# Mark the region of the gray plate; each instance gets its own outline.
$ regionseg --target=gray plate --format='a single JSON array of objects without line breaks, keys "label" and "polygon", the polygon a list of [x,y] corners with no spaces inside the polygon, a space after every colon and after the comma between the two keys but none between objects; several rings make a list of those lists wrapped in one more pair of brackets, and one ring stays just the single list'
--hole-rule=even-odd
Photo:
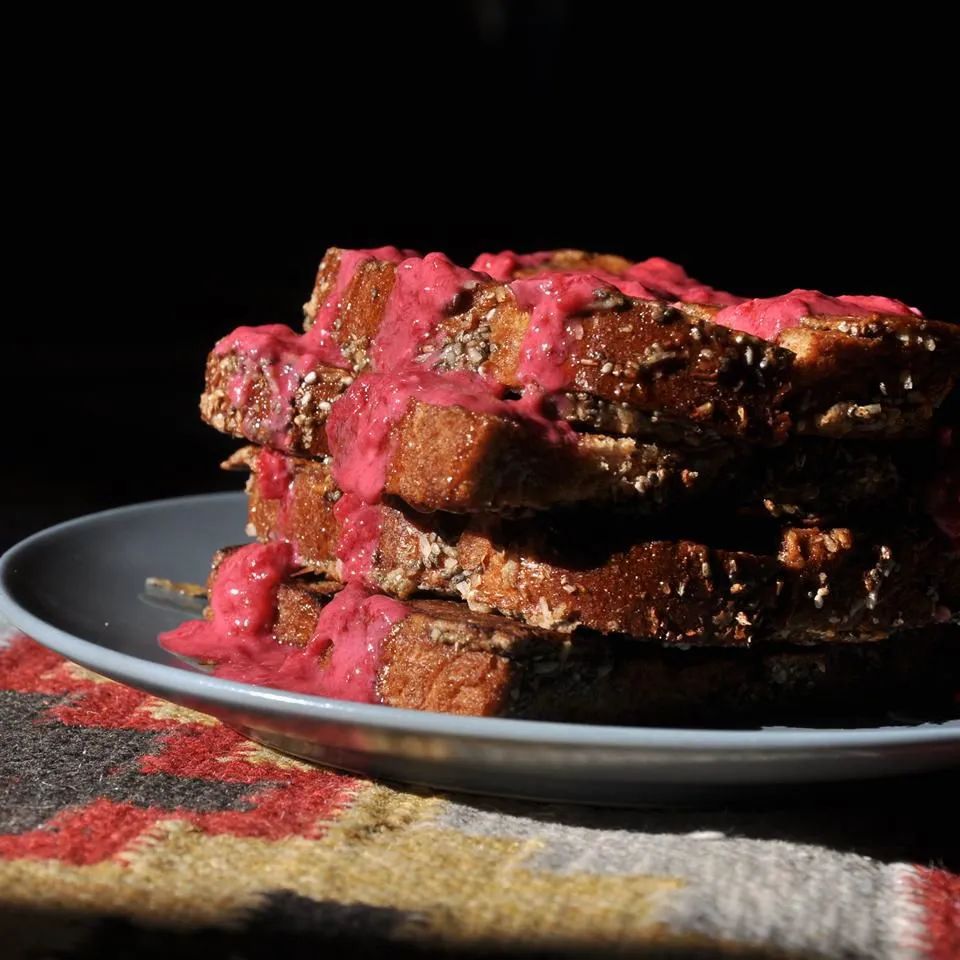
[{"label": "gray plate", "polygon": [[141,593],[147,575],[202,583],[214,549],[236,541],[246,519],[243,495],[219,494],[155,502],[104,512],[61,524],[23,541],[0,558],[0,609],[17,627],[59,653],[99,673],[220,718],[249,737],[302,758],[369,775],[463,791],[544,799],[623,804],[702,802],[706,795],[726,795],[784,786],[921,772],[960,763],[960,721],[918,726],[808,730],[785,728],[745,731],[605,727],[443,715],[338,701],[221,680],[188,668],[157,647],[156,634],[184,620],[184,613],[148,602]]}]

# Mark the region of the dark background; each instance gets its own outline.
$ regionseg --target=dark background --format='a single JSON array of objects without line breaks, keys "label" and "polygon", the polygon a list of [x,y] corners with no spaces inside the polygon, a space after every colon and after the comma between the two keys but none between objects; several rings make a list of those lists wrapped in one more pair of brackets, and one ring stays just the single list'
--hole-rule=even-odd
[{"label": "dark background", "polygon": [[18,173],[6,182],[9,206],[18,206],[3,353],[7,438],[0,490],[0,548],[53,521],[117,504],[241,485],[216,465],[237,444],[200,424],[196,410],[205,354],[217,338],[239,323],[297,322],[325,247],[386,244],[442,250],[468,263],[481,250],[578,247],[676,259],[705,282],[746,294],[775,294],[801,285],[836,293],[882,293],[902,298],[938,318],[956,319],[956,88],[944,24],[875,18],[845,29],[781,11],[785,22],[716,20],[693,8],[661,12],[609,3],[492,2],[332,7],[268,22],[262,11],[202,25],[196,17],[145,10],[139,22],[54,19],[16,40],[33,60],[12,91]]}]

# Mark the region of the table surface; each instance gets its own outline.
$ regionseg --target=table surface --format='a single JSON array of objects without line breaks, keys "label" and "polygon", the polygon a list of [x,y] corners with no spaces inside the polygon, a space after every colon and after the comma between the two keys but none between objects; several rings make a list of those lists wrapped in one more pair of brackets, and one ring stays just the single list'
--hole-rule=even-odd
[{"label": "table surface", "polygon": [[960,944],[960,851],[953,835],[960,770],[929,777],[819,788],[722,809],[608,810],[451,796],[372,782],[304,764],[250,743],[216,721],[99,677],[12,633],[0,654],[0,927],[6,943],[23,956],[185,955],[300,956],[330,946],[362,955],[426,956],[441,950],[456,956],[603,956],[624,951],[643,956],[743,956],[956,957]]}]

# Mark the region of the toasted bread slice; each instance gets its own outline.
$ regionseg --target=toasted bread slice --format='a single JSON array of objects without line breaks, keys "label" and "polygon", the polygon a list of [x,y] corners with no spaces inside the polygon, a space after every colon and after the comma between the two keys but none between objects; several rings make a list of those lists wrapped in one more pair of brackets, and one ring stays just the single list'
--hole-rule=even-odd
[{"label": "toasted bread slice", "polygon": [[[725,444],[673,449],[628,438],[545,430],[541,421],[514,415],[510,404],[494,401],[480,409],[423,402],[412,392],[403,410],[395,408],[377,453],[378,491],[364,499],[376,499],[380,492],[398,497],[418,510],[461,512],[533,508],[592,500],[629,502],[642,509],[657,510],[665,504],[693,498],[709,488],[736,453]],[[336,378],[350,376],[337,370],[328,378],[299,378],[286,414],[269,404],[276,395],[264,375],[238,404],[230,398],[233,363],[228,359],[212,358],[207,369],[207,387],[201,406],[203,418],[219,430],[296,455],[317,457],[336,452],[338,463],[347,461],[365,442],[363,412],[372,401],[363,391],[377,376],[368,373],[341,402],[355,404],[357,417],[344,415],[336,432],[338,450],[331,449],[326,425],[331,403],[325,398]]]},{"label": "toasted bread slice", "polygon": [[[925,319],[898,302],[879,297],[825,298],[810,291],[795,291],[797,305],[809,296],[811,312],[783,330],[775,323],[768,331],[775,343],[795,354],[788,405],[798,433],[834,437],[865,436],[910,437],[927,433],[933,414],[956,383],[960,366],[960,326]],[[628,291],[638,278],[666,284],[668,290],[656,290],[658,296],[702,304],[681,308],[756,333],[757,327],[741,325],[740,312],[752,313],[754,322],[771,301],[750,301],[708,288],[689,278],[680,267],[656,259],[638,264],[619,256],[562,250],[518,257],[510,252],[480,255],[473,268],[489,272],[501,281],[540,277],[556,271],[591,271]],[[598,398],[580,395],[573,406],[591,423],[613,434],[621,423],[629,433],[645,426],[636,413],[611,411]],[[816,310],[836,310],[838,315],[824,315]]]},{"label": "toasted bread slice", "polygon": [[328,466],[245,447],[227,465],[250,467],[249,533],[261,539],[291,541],[298,561],[307,569],[332,577],[360,577],[377,589],[402,598],[422,591],[465,598],[474,610],[494,610],[544,628],[570,630],[580,626],[667,643],[733,645],[771,639],[800,643],[878,639],[897,629],[926,625],[938,619],[938,590],[945,578],[942,546],[935,538],[904,535],[889,539],[857,535],[846,529],[790,528],[770,536],[766,552],[714,548],[670,533],[668,539],[611,515],[545,515],[532,521],[504,520],[495,516],[423,518],[390,506],[362,509],[339,494]]},{"label": "toasted bread slice", "polygon": [[[704,431],[757,436],[773,423],[781,430],[785,421],[753,406],[755,397],[789,377],[792,391],[783,404],[796,418],[798,432],[832,436],[915,436],[927,431],[931,415],[955,383],[960,362],[960,327],[924,319],[886,298],[846,298],[818,306],[814,297],[810,315],[771,335],[775,343],[796,357],[793,371],[784,355],[767,353],[766,342],[735,330],[716,333],[738,307],[738,298],[693,281],[677,266],[656,260],[637,264],[616,256],[565,250],[526,257],[498,255],[477,258],[475,269],[491,269],[492,261],[504,260],[492,271],[502,286],[519,280],[522,286],[557,273],[595,274],[601,282],[630,291],[652,263],[655,284],[665,267],[680,275],[652,293],[685,302],[668,305],[661,301],[633,300],[644,318],[614,325],[609,315],[627,307],[615,297],[603,299],[603,309],[575,328],[578,343],[566,342],[574,372],[566,378],[569,397],[561,415],[613,432],[662,431],[664,420],[689,434]],[[526,321],[514,308],[515,288],[491,295],[489,284],[479,281],[451,309],[460,309],[473,297],[480,306],[439,320],[443,333],[438,342],[424,344],[427,351],[443,347],[445,364],[476,369],[481,366],[504,383],[516,385]],[[344,316],[338,332],[356,369],[369,363],[369,348],[377,334],[392,283],[395,264],[348,257],[353,279],[339,276],[341,251],[333,248],[322,262],[313,296],[306,306],[308,327],[317,313],[325,291],[338,284]],[[672,316],[679,309],[681,318],[665,340],[647,320]],[[738,381],[745,362],[757,365],[760,382]],[[710,397],[698,391],[689,378],[718,383]],[[720,389],[732,370],[737,401]],[[639,368],[653,374],[653,384],[635,378]],[[720,404],[705,415],[702,403]],[[903,313],[864,312],[867,307]],[[814,313],[816,309],[832,309],[837,315]],[[704,363],[705,358],[718,361],[715,369]],[[590,369],[592,359],[606,375]],[[681,395],[670,393],[681,383]]]},{"label": "toasted bread slice", "polygon": [[353,376],[347,371],[319,363],[302,374],[283,372],[268,364],[260,364],[234,352],[220,354],[213,352],[208,356],[205,377],[205,388],[200,400],[201,417],[209,425],[226,434],[307,456],[324,456],[328,451],[325,424],[332,405],[354,381]]},{"label": "toasted bread slice", "polygon": [[[391,706],[447,713],[606,724],[717,725],[733,722],[780,722],[796,716],[852,714],[922,703],[926,710],[958,710],[952,699],[960,679],[960,631],[941,628],[875,644],[752,650],[673,651],[590,636],[556,634],[524,626],[506,618],[471,612],[462,603],[434,600],[407,600],[407,614],[392,630],[378,651],[375,701]],[[276,636],[279,642],[304,644],[311,637],[328,592],[302,580],[285,584],[278,593]]]},{"label": "toasted bread slice", "polygon": [[565,274],[547,291],[538,282],[520,280],[510,285],[452,265],[438,253],[398,264],[331,248],[321,263],[312,297],[305,307],[307,330],[317,325],[340,347],[352,371],[393,369],[399,357],[429,364],[437,369],[478,371],[506,388],[518,390],[532,382],[551,393],[578,392],[637,410],[683,423],[688,431],[774,442],[783,437],[789,421],[778,406],[792,361],[789,353],[759,339],[709,322],[708,311],[684,311],[661,301],[629,298],[604,281],[582,272]]},{"label": "toasted bread slice", "polygon": [[[530,627],[502,617],[471,612],[460,602],[421,599],[393,605],[386,625],[375,624],[382,599],[356,592],[323,627],[324,643],[317,644],[319,621],[330,602],[342,602],[335,584],[293,576],[277,585],[270,634],[278,647],[270,659],[280,667],[272,677],[268,665],[256,672],[258,682],[324,693],[326,675],[340,673],[329,686],[352,698],[404,708],[459,714],[597,723],[707,725],[784,722],[799,717],[833,718],[922,703],[926,714],[955,715],[960,653],[955,628],[940,628],[871,645],[851,644],[828,647],[677,651],[585,633],[566,635]],[[343,687],[344,660],[350,666],[359,649],[362,659],[350,672],[353,682]],[[173,646],[179,654],[191,656],[189,640]],[[215,670],[230,665],[228,649]],[[362,674],[367,685],[360,690],[354,670]],[[348,626],[342,613],[353,613]]]},{"label": "toasted bread slice", "polygon": [[839,438],[861,436],[894,438],[918,436],[928,432],[933,416],[958,381],[960,374],[960,326],[914,317],[875,315],[865,318],[809,317],[779,335],[777,342],[795,355],[791,404],[797,433]]}]

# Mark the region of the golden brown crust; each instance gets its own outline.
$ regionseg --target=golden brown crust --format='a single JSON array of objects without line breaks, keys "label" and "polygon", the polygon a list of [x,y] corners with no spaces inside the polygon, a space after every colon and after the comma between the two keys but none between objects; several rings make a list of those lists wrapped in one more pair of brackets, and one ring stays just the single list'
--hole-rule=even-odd
[{"label": "golden brown crust", "polygon": [[[503,618],[475,615],[456,602],[415,600],[407,602],[408,615],[395,626],[380,650],[377,690],[380,701],[391,706],[450,713],[596,723],[714,725],[736,722],[782,722],[797,716],[834,716],[921,702],[927,710],[957,710],[950,700],[959,680],[957,627],[937,628],[873,644],[824,647],[678,651],[579,634],[569,636],[522,626]],[[319,611],[330,594],[328,586],[301,580],[288,582],[278,592],[277,641],[302,645],[313,633]]]},{"label": "golden brown crust", "polygon": [[[578,336],[569,338],[564,368],[574,389],[616,403],[626,403],[643,411],[664,413],[723,435],[773,442],[783,438],[789,419],[778,407],[791,362],[790,354],[760,339],[710,323],[703,311],[679,309],[658,301],[632,300],[598,282],[597,301],[574,320]],[[436,334],[422,349],[439,352],[440,369],[480,370],[508,388],[521,389],[520,349],[532,315],[519,307],[509,285],[481,279],[462,295],[441,319]],[[388,276],[397,269],[393,263],[370,260],[362,262],[346,285],[333,335],[358,373],[369,365],[369,347],[383,319],[387,301]],[[331,250],[323,260],[313,295],[307,305],[307,327],[332,286],[340,263],[339,251]]]},{"label": "golden brown crust", "polygon": [[[686,431],[774,440],[783,436],[792,414],[797,432],[825,436],[917,436],[928,430],[930,418],[956,381],[960,358],[960,327],[915,317],[876,314],[866,317],[812,316],[780,334],[775,344],[711,323],[717,306],[636,301],[617,294],[599,298],[598,308],[579,317],[579,338],[571,341],[568,369],[574,394],[681,423]],[[448,343],[443,368],[485,369],[503,384],[517,388],[520,348],[529,320],[506,285],[483,281],[441,322],[440,344]],[[358,371],[366,366],[368,345],[378,327],[387,298],[370,298],[369,288],[385,288],[393,265],[369,260],[359,267],[343,301],[345,316],[339,333]],[[597,268],[621,275],[631,264],[622,257],[562,249],[538,269],[587,272]],[[318,291],[334,282],[340,252],[329,251],[318,277]],[[612,422],[650,429],[650,418],[627,415],[609,417],[601,428],[613,432]],[[578,407],[574,404],[561,414],[577,422]],[[520,267],[515,276],[520,279],[532,271]]]},{"label": "golden brown crust", "polygon": [[539,509],[559,504],[589,501],[623,501],[649,511],[697,497],[709,489],[725,465],[734,458],[732,448],[717,446],[675,451],[656,444],[599,435],[573,434],[568,442],[552,442],[520,421],[469,411],[461,407],[438,407],[415,402],[397,428],[394,451],[387,470],[385,491],[421,511],[470,512],[526,508]]},{"label": "golden brown crust", "polygon": [[[383,308],[392,291],[396,276],[393,262],[369,259],[359,264],[351,281],[346,287],[340,300],[333,332],[338,344],[356,373],[368,366],[367,349],[377,331]],[[320,307],[336,288],[342,253],[339,248],[329,248],[321,262],[310,300],[304,305],[305,329],[309,330]]]},{"label": "golden brown crust", "polygon": [[[776,338],[776,344],[795,355],[788,406],[798,433],[832,437],[863,436],[910,437],[927,433],[932,415],[956,383],[960,364],[960,327],[915,316],[875,314],[863,317],[813,315],[802,319],[798,326],[785,330]],[[519,267],[514,276],[521,277],[537,271],[601,269],[620,276],[625,273],[633,262],[610,254],[593,254],[577,250],[558,250],[545,262],[534,269]],[[721,308],[707,305],[684,305],[679,308],[689,315],[708,320]]]},{"label": "golden brown crust", "polygon": [[[297,388],[289,404],[282,404],[277,397],[269,377],[261,371],[245,372],[239,357],[232,353],[220,355],[214,352],[208,356],[205,375],[205,388],[200,400],[201,419],[221,432],[264,445],[280,446],[304,456],[324,456],[327,452],[325,422],[333,403],[354,380],[347,371],[321,365],[299,377]],[[238,377],[249,376],[249,389],[240,400],[234,398],[232,387]]]},{"label": "golden brown crust", "polygon": [[[399,497],[418,510],[462,512],[546,507],[589,500],[630,502],[640,509],[655,510],[668,503],[685,501],[704,494],[736,454],[731,447],[716,445],[674,450],[628,438],[588,434],[571,434],[569,440],[554,442],[523,422],[502,416],[473,412],[457,406],[435,406],[412,400],[407,413],[394,428],[392,450],[387,466],[385,493]],[[206,421],[224,432],[301,456],[320,457],[328,451],[323,422],[308,418],[306,425],[291,414],[280,431],[266,421],[255,399],[229,415],[223,414],[223,403],[213,399],[227,396],[222,364],[211,362],[202,410]],[[303,384],[297,394],[330,381],[317,379],[312,385]],[[314,405],[330,404],[307,393]]]},{"label": "golden brown crust", "polygon": [[783,332],[777,341],[796,355],[793,377],[793,407],[797,432],[839,438],[854,436],[910,437],[926,434],[933,414],[956,383],[960,365],[960,327],[914,317],[875,315],[864,318],[806,317],[799,326]]},{"label": "golden brown crust", "polygon": [[[629,498],[656,505],[691,491],[688,482],[657,488],[655,478],[662,470],[670,477],[697,474],[694,492],[699,492],[717,473],[716,437],[726,432],[750,437],[759,429],[781,435],[785,414],[777,410],[788,365],[771,345],[705,321],[711,309],[614,298],[604,309],[582,316],[570,361],[575,390],[556,400],[556,414],[581,425],[615,434],[579,438],[576,451],[544,448],[517,421],[415,403],[398,429],[397,458],[388,471],[392,491],[420,509],[468,511],[494,507],[543,507],[557,502]],[[865,319],[810,317],[780,337],[797,354],[790,402],[799,432],[829,436],[913,436],[927,431],[933,414],[955,382],[960,363],[960,328],[919,319],[875,315]],[[321,365],[303,376],[285,407],[262,371],[245,371],[251,386],[239,400],[233,387],[245,362],[234,355],[210,355],[201,410],[204,419],[221,431],[301,455],[320,456],[327,452],[325,421],[332,404],[352,380],[352,374]],[[515,386],[520,343],[529,318],[505,289],[481,282],[443,323],[444,333],[456,347],[443,368],[483,367]],[[393,279],[393,264],[373,260],[362,263],[348,286],[335,331],[358,368],[364,365],[371,335],[376,332]],[[655,438],[711,453],[688,469],[661,448],[619,447],[618,435]],[[332,250],[321,267],[316,298],[327,293],[339,267],[339,254]],[[544,471],[569,478],[564,485],[546,482]],[[470,436],[479,438],[471,451],[464,446]],[[446,464],[457,464],[457,477],[444,469]],[[603,352],[613,343],[624,355]]]},{"label": "golden brown crust", "polygon": [[379,695],[383,703],[416,709],[467,715],[494,716],[509,712],[509,697],[516,681],[514,664],[505,657],[482,650],[466,650],[439,642],[431,641],[418,617],[403,620],[385,644],[383,651],[383,667],[379,684]]},{"label": "golden brown crust", "polygon": [[[928,538],[903,534],[886,541],[877,536],[856,536],[847,529],[786,529],[778,556],[717,549],[685,540],[660,541],[615,517],[595,515],[585,521],[548,515],[528,522],[481,515],[468,520],[445,516],[419,517],[385,505],[370,576],[377,589],[403,598],[421,590],[464,598],[476,612],[491,609],[545,628],[567,630],[583,625],[605,633],[619,633],[676,644],[737,644],[771,638],[792,642],[873,640],[899,628],[928,624],[935,616],[942,546]],[[290,539],[305,568],[336,576],[337,523],[334,511],[336,493],[327,468],[318,462],[288,458],[290,485],[281,517],[279,500],[264,495],[255,478],[249,483],[251,532],[262,539]],[[244,454],[252,470],[257,470],[257,451],[248,447]]]}]

